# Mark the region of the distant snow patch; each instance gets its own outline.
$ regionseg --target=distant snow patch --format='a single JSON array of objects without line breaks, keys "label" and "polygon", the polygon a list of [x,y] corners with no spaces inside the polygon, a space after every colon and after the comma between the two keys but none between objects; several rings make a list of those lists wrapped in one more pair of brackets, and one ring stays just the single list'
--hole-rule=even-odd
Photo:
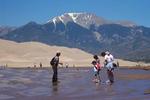
[{"label": "distant snow patch", "polygon": [[96,39],[96,40],[100,42],[101,38],[101,37],[100,33],[96,32],[94,32]]},{"label": "distant snow patch", "polygon": [[68,13],[68,14],[72,19],[74,22],[78,22],[76,20],[81,13]]},{"label": "distant snow patch", "polygon": [[56,26],[56,21],[57,21],[56,17],[52,19],[53,22]]},{"label": "distant snow patch", "polygon": [[63,15],[58,17],[61,22],[65,24],[63,19]]}]

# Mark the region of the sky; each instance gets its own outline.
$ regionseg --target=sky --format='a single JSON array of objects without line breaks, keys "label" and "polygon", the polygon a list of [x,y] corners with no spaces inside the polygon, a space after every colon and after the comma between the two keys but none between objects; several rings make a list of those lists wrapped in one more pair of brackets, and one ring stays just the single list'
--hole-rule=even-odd
[{"label": "sky", "polygon": [[25,24],[31,21],[34,21],[40,24],[43,24],[54,17],[57,16],[61,15],[65,13],[78,12],[86,12],[95,14],[106,19],[114,21],[123,20],[131,21],[137,24],[137,25],[141,25],[145,26],[150,27],[150,0],[0,0],[0,26],[17,26],[17,27]]}]

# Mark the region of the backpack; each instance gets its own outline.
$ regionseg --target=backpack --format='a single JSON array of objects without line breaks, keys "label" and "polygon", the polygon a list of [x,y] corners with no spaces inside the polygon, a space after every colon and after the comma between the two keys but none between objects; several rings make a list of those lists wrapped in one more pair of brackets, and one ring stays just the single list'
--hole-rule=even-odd
[{"label": "backpack", "polygon": [[55,57],[53,57],[50,62],[51,65],[54,65],[55,63]]}]

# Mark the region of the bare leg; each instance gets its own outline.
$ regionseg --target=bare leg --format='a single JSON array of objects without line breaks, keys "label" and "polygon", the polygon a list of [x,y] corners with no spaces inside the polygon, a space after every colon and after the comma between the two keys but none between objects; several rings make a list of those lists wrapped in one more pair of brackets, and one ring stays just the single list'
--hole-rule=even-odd
[{"label": "bare leg", "polygon": [[114,81],[114,76],[112,71],[111,70],[107,70],[108,80],[109,78],[110,83],[113,83]]}]

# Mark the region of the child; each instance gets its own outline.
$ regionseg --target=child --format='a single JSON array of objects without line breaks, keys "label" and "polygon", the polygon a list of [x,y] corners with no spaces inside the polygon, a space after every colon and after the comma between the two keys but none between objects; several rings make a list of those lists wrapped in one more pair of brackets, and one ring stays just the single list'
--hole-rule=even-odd
[{"label": "child", "polygon": [[100,67],[100,61],[97,55],[95,55],[93,56],[94,60],[93,62],[92,60],[92,64],[94,67],[94,72],[95,76],[94,74],[95,77],[93,81],[96,82],[96,83],[101,81],[100,78],[99,71],[100,73],[101,67],[100,69],[101,65]]}]

